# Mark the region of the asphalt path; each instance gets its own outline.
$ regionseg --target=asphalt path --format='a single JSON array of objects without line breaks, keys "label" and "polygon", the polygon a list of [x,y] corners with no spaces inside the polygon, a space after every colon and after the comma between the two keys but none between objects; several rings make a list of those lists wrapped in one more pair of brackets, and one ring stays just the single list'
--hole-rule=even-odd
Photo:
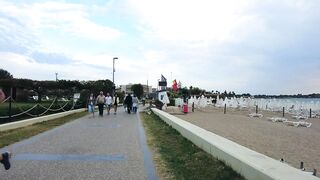
[{"label": "asphalt path", "polygon": [[135,179],[139,180],[144,179],[158,179],[155,172],[155,169],[150,152],[146,144],[145,134],[140,119],[139,114],[128,114],[120,107],[116,115],[112,114],[108,115],[105,113],[103,117],[89,115],[22,141],[1,149],[0,153],[10,149],[13,153],[11,169],[7,171],[0,167],[0,180],[8,180],[59,179],[63,179],[68,180],[77,179]]}]

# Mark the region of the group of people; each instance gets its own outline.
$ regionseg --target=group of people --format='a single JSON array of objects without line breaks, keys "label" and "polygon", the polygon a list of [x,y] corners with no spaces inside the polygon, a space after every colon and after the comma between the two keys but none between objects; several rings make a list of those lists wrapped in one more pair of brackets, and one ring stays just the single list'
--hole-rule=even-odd
[{"label": "group of people", "polygon": [[96,105],[98,106],[99,114],[99,116],[103,116],[104,107],[106,106],[108,116],[110,113],[111,107],[113,107],[115,116],[117,112],[117,108],[119,100],[119,99],[115,93],[115,96],[112,98],[108,92],[106,96],[103,93],[103,91],[100,91],[100,94],[95,98],[93,94],[94,93],[91,93],[88,99],[88,111],[94,114],[94,110]]},{"label": "group of people", "polygon": [[132,110],[133,113],[136,113],[138,108],[139,102],[138,97],[137,99],[136,95],[131,96],[130,92],[129,94],[126,95],[124,99],[124,106],[126,112],[127,110],[128,114],[130,114]]},{"label": "group of people", "polygon": [[[6,170],[10,169],[11,166],[10,161],[11,153],[9,152],[5,152],[1,154],[0,155],[0,163],[4,165],[4,167]],[[2,103],[5,99],[5,95],[2,89],[0,87],[0,103]]]},{"label": "group of people", "polygon": [[[103,91],[100,91],[100,94],[95,98],[92,92],[90,95],[87,102],[88,106],[88,111],[94,114],[94,109],[96,105],[98,106],[99,114],[99,116],[103,116],[104,107],[106,107],[107,111],[108,116],[110,113],[111,108],[113,107],[115,116],[117,112],[118,102],[119,104],[119,98],[118,98],[116,93],[114,97],[112,97],[108,92],[105,97]],[[130,112],[136,113],[138,108],[139,102],[139,101],[136,95],[133,95],[133,97],[130,93],[125,96],[123,104],[126,112],[129,114],[132,113]]]}]

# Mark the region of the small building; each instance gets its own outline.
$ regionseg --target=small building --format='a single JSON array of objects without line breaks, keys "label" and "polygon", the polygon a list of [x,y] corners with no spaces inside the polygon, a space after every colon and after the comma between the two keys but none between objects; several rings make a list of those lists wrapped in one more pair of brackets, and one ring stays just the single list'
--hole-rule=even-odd
[{"label": "small building", "polygon": [[[120,90],[121,92],[125,92],[126,94],[129,93],[133,93],[131,89],[132,85],[135,85],[130,83],[126,85],[120,85]],[[144,95],[147,95],[151,93],[152,91],[152,86],[145,85],[141,84],[143,87]]]}]

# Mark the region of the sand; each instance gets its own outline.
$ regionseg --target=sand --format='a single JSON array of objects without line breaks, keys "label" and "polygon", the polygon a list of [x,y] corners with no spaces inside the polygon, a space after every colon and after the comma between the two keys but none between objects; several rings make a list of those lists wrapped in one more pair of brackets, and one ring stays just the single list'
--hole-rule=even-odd
[{"label": "sand", "polygon": [[[300,168],[300,163],[302,160],[307,171],[313,171],[314,167],[319,172],[320,168],[320,119],[313,118],[306,121],[311,122],[312,126],[308,128],[304,127],[298,127],[288,126],[279,122],[277,123],[267,120],[268,117],[282,117],[282,112],[276,112],[260,111],[259,113],[263,114],[263,118],[252,118],[247,115],[255,111],[256,110],[242,109],[228,109],[225,115],[222,108],[209,107],[201,110],[196,109],[195,112],[184,115],[174,115],[205,129],[235,142],[253,150],[266,155],[277,160],[283,158],[289,164],[297,168]],[[288,113],[284,116],[289,120],[293,120]]]}]

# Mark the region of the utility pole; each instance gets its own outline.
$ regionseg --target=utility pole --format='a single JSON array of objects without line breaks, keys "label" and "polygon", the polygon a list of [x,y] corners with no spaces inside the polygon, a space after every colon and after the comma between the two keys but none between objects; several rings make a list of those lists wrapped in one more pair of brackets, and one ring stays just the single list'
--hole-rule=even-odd
[{"label": "utility pole", "polygon": [[55,73],[56,77],[56,83],[58,80],[58,73]]},{"label": "utility pole", "polygon": [[114,79],[115,65],[115,60],[119,58],[118,57],[114,57],[113,60],[113,80],[112,78],[113,85],[113,89],[112,96],[114,96],[115,92],[115,86]]},{"label": "utility pole", "polygon": [[146,90],[147,94],[151,93],[149,91],[148,80],[147,81],[147,92]]}]

